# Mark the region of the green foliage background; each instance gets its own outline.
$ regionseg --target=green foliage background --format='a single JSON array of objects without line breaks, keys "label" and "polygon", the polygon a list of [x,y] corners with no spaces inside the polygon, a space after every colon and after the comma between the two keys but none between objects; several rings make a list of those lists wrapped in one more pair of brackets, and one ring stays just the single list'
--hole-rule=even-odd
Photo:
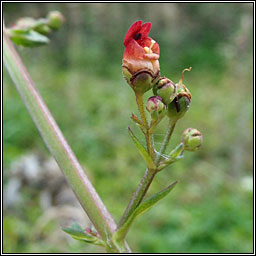
[{"label": "green foliage background", "polygon": [[[20,53],[31,75],[64,134],[81,163],[89,168],[89,176],[112,215],[117,222],[144,172],[144,164],[128,135],[127,126],[131,126],[140,135],[129,119],[130,114],[137,111],[133,92],[126,84],[122,76],[121,69],[124,36],[127,30],[134,21],[139,19],[152,22],[151,36],[159,43],[161,51],[160,55],[161,73],[177,83],[183,69],[192,66],[192,71],[185,74],[184,82],[192,94],[192,103],[189,111],[182,120],[178,123],[170,149],[177,144],[183,131],[189,127],[194,127],[201,131],[204,137],[203,147],[196,153],[186,153],[185,158],[160,174],[153,183],[150,194],[159,190],[177,179],[179,183],[171,194],[143,217],[136,221],[127,238],[133,252],[206,253],[250,253],[253,249],[253,201],[252,186],[243,187],[245,177],[252,177],[253,161],[252,151],[253,145],[253,4],[245,3],[61,3],[3,3],[5,24],[9,27],[16,19],[24,16],[43,17],[51,10],[60,10],[66,18],[65,25],[54,35],[49,46],[32,49],[19,48]],[[7,73],[4,68],[3,124],[4,174],[4,183],[8,182],[8,168],[13,161],[27,152],[38,151],[45,155],[49,154],[30,117]],[[4,252],[45,252],[101,252],[102,249],[77,243],[59,245],[56,241],[47,241],[47,233],[39,239],[30,240],[29,236],[37,219],[41,216],[42,212],[37,198],[29,196],[33,191],[26,187],[24,194],[26,205],[13,211],[4,212]],[[156,143],[161,142],[167,123],[165,119],[157,132]],[[54,222],[47,232],[53,232],[58,225]]]}]

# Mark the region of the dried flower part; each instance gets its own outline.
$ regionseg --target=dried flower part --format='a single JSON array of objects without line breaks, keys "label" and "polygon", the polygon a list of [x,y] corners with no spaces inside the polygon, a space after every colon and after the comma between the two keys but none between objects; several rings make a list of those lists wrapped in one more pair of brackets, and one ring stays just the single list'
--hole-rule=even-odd
[{"label": "dried flower part", "polygon": [[[151,23],[142,24],[142,21],[136,21],[130,28],[126,34],[124,41],[125,51],[124,51],[122,67],[123,67],[123,74],[129,85],[136,91],[138,90],[143,93],[151,89],[154,83],[159,76],[160,67],[158,62],[160,52],[158,43],[148,36],[151,27]],[[137,79],[137,76],[139,76],[143,73],[143,79],[140,77],[139,86],[143,86],[141,81],[145,80],[145,85],[143,89],[138,89],[138,85],[135,85],[136,88],[134,88],[134,84]]]},{"label": "dried flower part", "polygon": [[182,141],[184,144],[184,149],[188,151],[194,151],[198,150],[201,146],[203,139],[203,138],[200,132],[196,129],[192,128],[189,128],[185,130],[182,136]]},{"label": "dried flower part", "polygon": [[191,94],[188,89],[183,83],[183,79],[185,71],[191,71],[192,67],[188,68],[187,70],[187,68],[182,71],[181,77],[179,83],[177,85],[179,92],[183,92],[184,91],[186,92],[188,97],[191,99]]}]

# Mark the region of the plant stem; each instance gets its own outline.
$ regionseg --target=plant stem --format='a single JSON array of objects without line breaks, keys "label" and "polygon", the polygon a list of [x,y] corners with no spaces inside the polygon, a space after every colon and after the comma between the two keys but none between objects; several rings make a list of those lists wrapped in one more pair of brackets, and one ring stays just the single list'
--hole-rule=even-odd
[{"label": "plant stem", "polygon": [[170,139],[172,135],[177,122],[176,120],[174,121],[173,122],[170,118],[169,121],[169,122],[164,139],[161,145],[160,149],[156,158],[156,165],[158,166],[161,160],[162,153],[163,154],[164,154],[167,147],[169,143]]},{"label": "plant stem", "polygon": [[147,169],[137,188],[132,197],[121,219],[118,225],[119,226],[121,226],[127,220],[130,215],[141,202],[145,195],[149,187],[152,182],[154,177],[157,172],[155,170],[151,170]]},{"label": "plant stem", "polygon": [[[147,169],[137,188],[130,201],[119,223],[118,222],[118,227],[119,227],[127,220],[130,215],[141,202],[146,194],[158,170],[149,170]],[[161,158],[161,153],[162,155],[165,151],[169,142],[175,127],[177,121],[173,122],[170,119],[168,126],[165,136],[160,149],[159,154],[156,158],[156,164],[157,166],[160,162]]]},{"label": "plant stem", "polygon": [[[116,229],[116,224],[97,193],[71,149],[43,100],[39,92],[10,40],[4,31],[3,36],[3,57],[4,63],[17,89],[29,112],[49,150],[59,165],[85,211],[103,240],[109,245],[108,251],[118,252],[118,249],[112,243],[111,238]],[[127,244],[126,248],[127,252],[131,252]]]},{"label": "plant stem", "polygon": [[154,155],[153,140],[152,134],[150,132],[146,117],[145,112],[144,106],[143,103],[143,94],[139,93],[135,93],[136,97],[136,100],[141,117],[145,130],[146,130],[145,135],[147,147],[148,152],[153,159],[154,159]]}]

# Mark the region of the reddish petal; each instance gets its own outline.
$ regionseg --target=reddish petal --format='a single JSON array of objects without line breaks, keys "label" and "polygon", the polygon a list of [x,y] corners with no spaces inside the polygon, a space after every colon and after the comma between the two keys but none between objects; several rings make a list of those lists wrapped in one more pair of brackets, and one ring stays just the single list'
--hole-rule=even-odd
[{"label": "reddish petal", "polygon": [[145,53],[144,49],[133,39],[131,39],[127,45],[125,49],[125,50],[123,58],[132,59],[143,59],[143,57]]},{"label": "reddish petal", "polygon": [[160,49],[158,43],[156,42],[151,49],[153,52],[154,53],[159,55],[160,53]]},{"label": "reddish petal", "polygon": [[150,46],[152,51],[152,52],[159,55],[160,51],[159,46],[157,42],[156,41],[152,47],[151,47],[152,41],[153,39],[149,37],[146,38],[140,41],[140,45],[144,48],[145,47],[149,47],[150,49]]},{"label": "reddish petal", "polygon": [[139,32],[142,26],[142,21],[136,21],[129,29],[125,36],[124,41],[124,45],[127,46],[127,45],[132,38],[133,40],[133,36],[138,32]]},{"label": "reddish petal", "polygon": [[151,23],[145,23],[145,25],[144,23],[139,31],[139,33],[143,34],[142,35],[142,39],[146,38],[148,35],[150,31],[151,27]]},{"label": "reddish petal", "polygon": [[139,42],[142,47],[150,47],[152,42],[152,39],[149,37],[143,39]]}]

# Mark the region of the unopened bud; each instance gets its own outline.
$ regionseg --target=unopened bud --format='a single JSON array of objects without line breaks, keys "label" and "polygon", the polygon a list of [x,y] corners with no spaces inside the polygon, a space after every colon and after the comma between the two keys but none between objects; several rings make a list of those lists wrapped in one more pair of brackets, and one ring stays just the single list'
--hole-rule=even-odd
[{"label": "unopened bud", "polygon": [[168,105],[168,114],[167,112],[168,117],[172,119],[177,121],[178,119],[182,118],[189,108],[191,100],[191,95],[189,91],[185,85],[183,83],[183,76],[185,71],[189,71],[191,70],[191,66],[189,69],[184,69],[182,72],[181,78],[179,82],[175,85],[176,87],[176,96],[172,102]]},{"label": "unopened bud", "polygon": [[169,79],[164,77],[162,78],[160,78],[158,82],[155,85],[153,89],[154,94],[161,97],[163,102],[167,105],[171,103],[175,97],[176,95],[176,88],[175,84]]},{"label": "unopened bud", "polygon": [[48,25],[47,23],[46,25],[46,19],[39,19],[35,25],[33,29],[34,30],[39,33],[45,35],[49,35],[52,31],[52,30]]},{"label": "unopened bud", "polygon": [[47,17],[49,21],[48,25],[49,25],[50,28],[55,29],[59,29],[61,27],[65,20],[64,16],[58,11],[51,11],[47,16]]},{"label": "unopened bud", "polygon": [[149,98],[147,102],[146,107],[147,110],[151,115],[152,120],[154,121],[162,119],[164,117],[166,108],[162,101],[161,97],[157,96],[153,96]]},{"label": "unopened bud", "polygon": [[190,104],[190,97],[185,93],[180,93],[168,106],[168,111],[167,113],[168,117],[176,121],[183,117],[189,108]]},{"label": "unopened bud", "polygon": [[132,88],[135,92],[136,93],[144,94],[146,92],[152,88],[158,77],[156,77],[152,76],[151,72],[150,72],[146,70],[142,70],[133,74],[127,67],[123,66],[123,74],[127,82]]},{"label": "unopened bud", "polygon": [[203,138],[202,137],[201,133],[196,129],[192,128],[189,128],[185,130],[182,136],[182,141],[184,144],[184,149],[188,151],[195,151],[199,149],[202,143]]}]

